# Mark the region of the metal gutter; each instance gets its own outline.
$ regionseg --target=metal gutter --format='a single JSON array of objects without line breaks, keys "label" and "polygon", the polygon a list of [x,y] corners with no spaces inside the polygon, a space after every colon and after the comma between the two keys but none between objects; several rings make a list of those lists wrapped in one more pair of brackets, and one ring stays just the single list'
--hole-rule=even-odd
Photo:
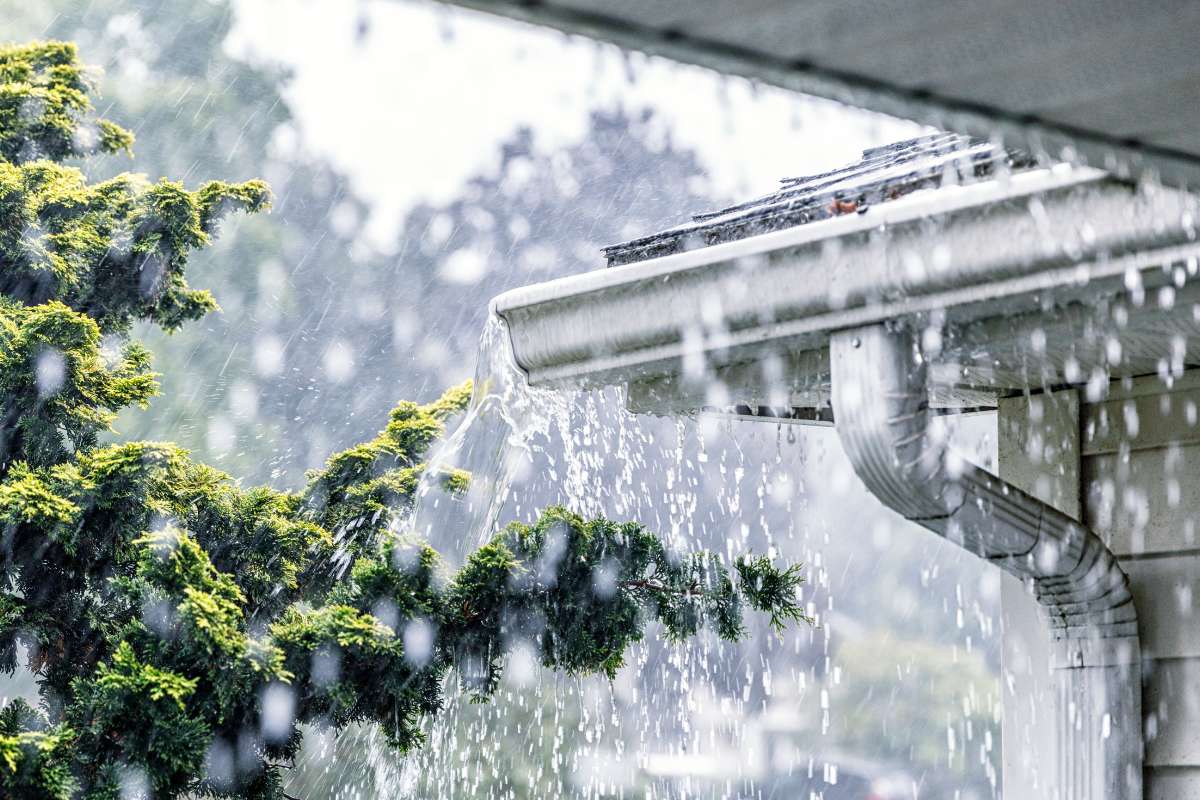
[{"label": "metal gutter", "polygon": [[1057,168],[1020,173],[995,181],[923,191],[850,215],[629,265],[574,276],[507,292],[492,300],[492,308],[509,323],[515,358],[535,385],[597,385],[651,380],[685,373],[687,360],[699,353],[710,368],[757,359],[767,347],[790,353],[825,349],[831,331],[923,312],[944,312],[949,323],[965,323],[988,316],[1038,310],[1050,299],[1057,303],[1093,302],[1099,293],[1125,290],[1131,273],[1146,273],[1146,285],[1154,285],[1156,267],[1200,253],[1195,241],[1200,211],[1196,198],[1180,191],[1118,182],[1095,170]]},{"label": "metal gutter", "polygon": [[931,435],[926,362],[910,329],[875,325],[834,333],[830,345],[834,411],[837,433],[859,477],[873,494],[895,512],[1023,580],[1044,610],[1052,642],[1052,665],[1056,692],[1055,735],[1061,800],[1142,800],[1141,656],[1137,615],[1127,577],[1101,539],[1065,514],[952,453],[941,438]]}]

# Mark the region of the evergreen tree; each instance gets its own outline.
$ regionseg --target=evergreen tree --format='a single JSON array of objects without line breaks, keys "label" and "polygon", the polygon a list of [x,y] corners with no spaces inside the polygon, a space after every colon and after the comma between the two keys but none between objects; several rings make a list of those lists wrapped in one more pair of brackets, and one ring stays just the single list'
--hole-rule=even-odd
[{"label": "evergreen tree", "polygon": [[[266,184],[209,182],[192,191],[177,183],[123,174],[95,183],[64,160],[130,149],[132,134],[90,114],[87,80],[73,45],[52,42],[0,49],[0,669],[14,670],[19,641],[27,646],[43,699],[40,711],[18,700],[0,711],[0,794],[16,798],[89,798],[207,796],[282,798],[280,769],[300,748],[302,722],[338,728],[357,722],[375,722],[400,753],[421,745],[423,723],[443,709],[442,686],[452,669],[481,701],[494,692],[514,636],[532,640],[545,666],[578,674],[614,674],[648,620],[658,620],[668,639],[682,640],[706,624],[727,640],[742,635],[744,606],[767,613],[775,626],[803,618],[797,603],[798,569],[744,556],[728,566],[715,554],[673,555],[641,525],[580,518],[561,508],[547,509],[533,525],[511,524],[452,573],[431,546],[402,531],[423,471],[422,456],[470,400],[470,386],[460,386],[429,404],[400,403],[377,438],[331,457],[300,492],[245,488],[171,444],[144,442],[102,445],[98,439],[121,409],[147,403],[157,389],[148,351],[127,336],[135,321],[173,330],[217,307],[212,294],[189,287],[184,271],[189,255],[208,244],[229,211],[261,212],[271,200]],[[449,492],[462,491],[470,477],[456,472],[443,478]],[[613,577],[601,590],[595,576],[600,568]]]}]

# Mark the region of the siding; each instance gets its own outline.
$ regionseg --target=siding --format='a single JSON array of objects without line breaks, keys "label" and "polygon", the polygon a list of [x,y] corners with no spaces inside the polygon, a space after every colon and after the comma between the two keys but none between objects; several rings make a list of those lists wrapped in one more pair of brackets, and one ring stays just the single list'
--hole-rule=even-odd
[{"label": "siding", "polygon": [[1130,577],[1139,611],[1144,661],[1143,709],[1146,735],[1146,800],[1177,800],[1200,797],[1200,620],[1195,609],[1200,600],[1200,385],[1196,372],[1188,372],[1169,389],[1156,377],[1115,383],[1104,402],[1083,405],[1081,412],[1082,449],[1081,470],[1085,521],[1106,539]]}]

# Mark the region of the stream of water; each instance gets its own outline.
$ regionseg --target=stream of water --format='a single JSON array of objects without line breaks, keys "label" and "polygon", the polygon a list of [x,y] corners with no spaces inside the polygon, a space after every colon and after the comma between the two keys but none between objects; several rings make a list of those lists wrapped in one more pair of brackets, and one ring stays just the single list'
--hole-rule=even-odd
[{"label": "stream of water", "polygon": [[[528,481],[540,458],[545,457],[547,443],[554,428],[569,415],[576,393],[531,387],[514,358],[505,322],[498,316],[490,316],[480,339],[479,353],[470,406],[454,428],[430,453],[409,524],[413,533],[446,550],[445,555],[461,557],[488,541],[498,528],[507,522],[501,515],[512,500],[513,486]],[[455,470],[464,470],[472,476],[465,496],[452,495],[443,488],[444,477]]]},{"label": "stream of water", "polygon": [[[653,625],[615,681],[566,676],[542,669],[532,649],[519,647],[510,655],[498,695],[486,706],[467,703],[453,673],[446,688],[447,708],[428,729],[428,745],[403,760],[389,750],[377,732],[362,731],[329,748],[347,754],[347,786],[362,785],[363,797],[463,797],[498,800],[550,797],[609,798],[767,798],[807,786],[847,784],[846,754],[889,770],[918,745],[942,756],[926,755],[941,771],[991,796],[998,772],[997,587],[976,561],[936,538],[909,530],[864,497],[829,430],[711,419],[636,417],[625,410],[621,391],[553,390],[529,386],[513,355],[504,321],[493,317],[482,332],[472,404],[433,452],[407,526],[433,544],[454,567],[510,520],[532,521],[545,506],[557,503],[583,515],[641,522],[679,551],[766,552],[807,565],[806,608],[820,624],[775,636],[753,618],[748,639],[732,645],[707,634],[678,647],[662,642]],[[442,476],[456,468],[471,472],[471,488],[464,497],[443,490]],[[875,728],[900,713],[919,719],[935,714],[941,731],[929,731],[930,722]],[[861,705],[877,691],[892,693],[891,705],[865,716]],[[939,676],[943,660],[962,673],[957,683]],[[900,769],[898,779],[908,790],[921,775]],[[370,769],[353,774],[349,766],[365,759]]]}]

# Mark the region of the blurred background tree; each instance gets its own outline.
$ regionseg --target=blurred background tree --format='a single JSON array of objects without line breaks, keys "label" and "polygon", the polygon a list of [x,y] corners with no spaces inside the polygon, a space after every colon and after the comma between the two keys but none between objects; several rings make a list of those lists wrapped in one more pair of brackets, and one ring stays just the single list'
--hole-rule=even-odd
[{"label": "blurred background tree", "polygon": [[832,694],[838,713],[831,722],[831,737],[842,750],[892,763],[908,765],[909,770],[919,776],[932,796],[986,797],[990,793],[985,776],[976,776],[974,768],[997,749],[999,699],[993,674],[980,653],[958,650],[953,658],[946,658],[946,647],[926,641],[904,640],[884,630],[867,637],[844,643],[838,648],[837,659],[843,678]]}]

